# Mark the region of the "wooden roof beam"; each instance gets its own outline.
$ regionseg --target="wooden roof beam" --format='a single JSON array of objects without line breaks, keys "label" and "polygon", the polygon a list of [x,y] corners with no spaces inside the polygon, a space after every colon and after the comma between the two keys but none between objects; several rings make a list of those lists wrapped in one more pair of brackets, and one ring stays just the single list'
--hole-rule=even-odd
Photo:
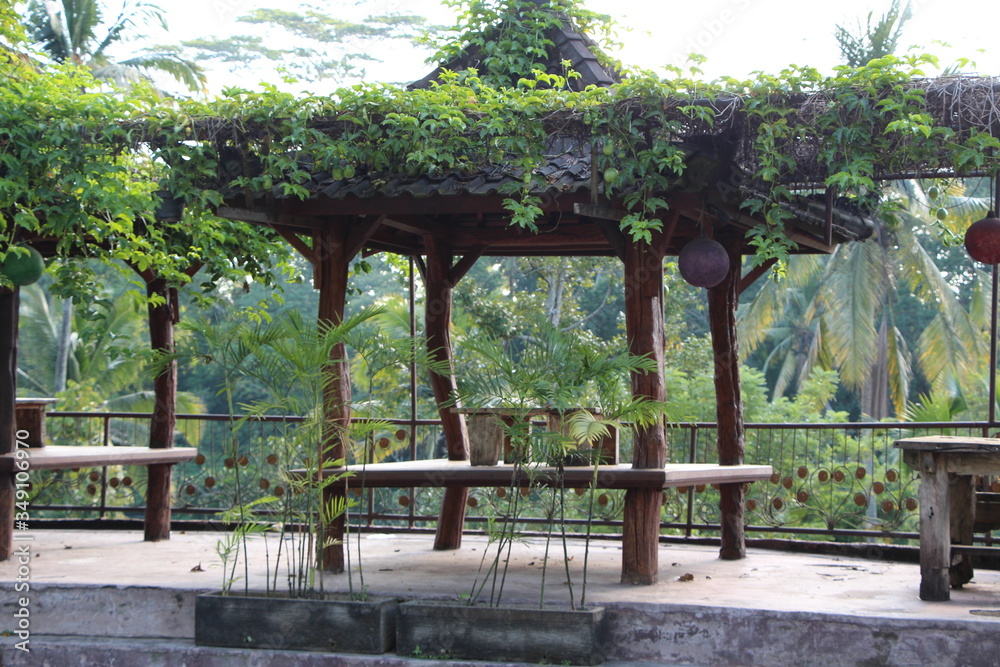
[{"label": "wooden roof beam", "polygon": [[363,220],[360,224],[352,225],[345,244],[346,255],[353,258],[359,253],[381,225],[386,220],[386,216],[379,216],[374,218]]},{"label": "wooden roof beam", "polygon": [[738,294],[742,294],[745,290],[774,266],[777,262],[777,258],[770,258],[764,262],[755,266],[742,276],[738,288]]},{"label": "wooden roof beam", "polygon": [[[501,194],[485,195],[438,195],[419,197],[403,195],[391,197],[351,197],[340,199],[317,198],[300,201],[290,201],[282,204],[282,211],[293,215],[308,216],[383,214],[391,217],[416,215],[492,213],[509,217],[510,213],[503,204],[510,197]],[[569,213],[576,202],[589,202],[589,192],[566,192],[549,198],[545,210],[560,210]]]},{"label": "wooden roof beam", "polygon": [[621,261],[625,262],[626,240],[620,228],[620,222],[627,214],[626,210],[592,204],[578,203],[573,206],[574,213],[582,217],[590,218],[604,235],[614,252]]},{"label": "wooden roof beam", "polygon": [[314,218],[300,216],[286,213],[267,210],[253,209],[223,205],[218,208],[215,213],[218,217],[257,224],[270,226],[281,225],[287,227],[293,227],[312,231],[317,229],[322,225],[321,221]]},{"label": "wooden roof beam", "polygon": [[401,231],[420,236],[428,235],[429,234],[441,237],[448,237],[455,232],[445,225],[441,223],[424,216],[416,215],[400,216],[402,215],[381,215],[383,225]]},{"label": "wooden roof beam", "polygon": [[312,246],[307,243],[293,230],[283,226],[271,224],[271,227],[287,242],[315,268],[317,265],[317,260]]}]

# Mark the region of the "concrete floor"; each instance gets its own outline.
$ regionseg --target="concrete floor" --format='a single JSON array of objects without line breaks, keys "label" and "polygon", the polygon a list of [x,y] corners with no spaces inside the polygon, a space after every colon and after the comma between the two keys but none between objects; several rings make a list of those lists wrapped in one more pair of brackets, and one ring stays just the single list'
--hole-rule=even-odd
[{"label": "concrete floor", "polygon": [[[613,602],[662,603],[786,611],[815,611],[900,618],[959,619],[1000,615],[1000,571],[978,570],[973,581],[961,590],[953,590],[950,602],[925,602],[918,599],[919,567],[915,564],[884,562],[843,557],[806,555],[750,549],[746,560],[722,561],[715,547],[670,544],[659,548],[660,582],[649,587],[620,584],[620,542],[592,541],[588,566],[587,601],[595,604]],[[31,581],[35,584],[143,586],[192,590],[217,590],[223,582],[223,570],[216,548],[222,535],[202,532],[175,533],[168,542],[146,543],[139,532],[48,530],[31,533]],[[371,593],[405,597],[456,599],[471,591],[487,544],[484,537],[466,536],[460,551],[434,552],[430,535],[363,534],[361,541],[364,583]],[[545,540],[534,539],[513,546],[504,595],[509,602],[536,602],[540,599]],[[550,545],[545,599],[548,604],[569,604],[569,592],[561,544],[555,540]],[[263,589],[265,565],[278,549],[276,538],[250,540],[250,589]],[[585,550],[581,540],[569,544],[570,572],[574,596],[580,598]],[[16,576],[17,564],[10,560],[0,564],[0,582],[12,582]],[[347,590],[348,575],[326,576],[326,590]],[[353,584],[358,588],[362,574],[358,567],[356,535],[351,542]],[[239,566],[237,588],[243,588],[243,566]]]}]

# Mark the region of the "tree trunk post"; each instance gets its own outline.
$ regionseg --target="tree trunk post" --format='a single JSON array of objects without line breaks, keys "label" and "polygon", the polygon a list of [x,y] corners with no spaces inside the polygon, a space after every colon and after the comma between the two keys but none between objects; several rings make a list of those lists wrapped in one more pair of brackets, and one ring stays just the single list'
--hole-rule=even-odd
[{"label": "tree trunk post", "polygon": [[[738,465],[744,463],[745,435],[739,363],[736,311],[738,305],[741,274],[741,258],[738,240],[718,239],[727,247],[730,260],[730,269],[726,278],[718,285],[708,289],[709,324],[713,347],[717,414],[717,442],[719,463],[723,465]],[[720,485],[721,537],[720,558],[733,561],[746,556],[744,525],[744,488],[742,483]]]},{"label": "tree trunk post", "polygon": [[[426,278],[425,327],[429,357],[439,362],[447,362],[449,368],[453,368],[453,353],[450,336],[451,317],[453,302],[453,291],[456,281],[452,275],[453,255],[448,247],[442,242],[428,238]],[[454,374],[442,375],[430,372],[430,382],[438,407],[447,446],[449,460],[465,461],[469,458],[468,434],[464,417],[453,410],[457,387]],[[434,546],[434,550],[450,550],[460,548],[468,493],[468,488],[449,487],[445,491],[438,522]]]},{"label": "tree trunk post", "polygon": [[[631,379],[633,396],[665,401],[664,365],[663,262],[666,238],[659,233],[652,244],[627,239],[625,254],[625,281],[626,327],[629,351],[633,355],[648,356],[657,361],[657,373],[633,374]],[[647,585],[658,581],[658,545],[663,492],[655,489],[628,489],[624,497],[622,583]],[[662,420],[655,425],[637,429],[634,439],[633,468],[662,468],[666,461],[666,432]]]},{"label": "tree trunk post", "polygon": [[[317,235],[314,250],[316,280],[319,290],[318,325],[321,331],[339,325],[344,319],[348,281],[349,265],[353,255],[348,248],[346,228],[329,226]],[[346,460],[348,434],[351,418],[351,391],[349,363],[345,344],[341,341],[331,351],[330,382],[325,383],[323,401],[325,415],[322,442],[318,443],[317,460],[320,473],[330,461]],[[341,573],[345,570],[344,540],[346,517],[342,514],[323,528],[323,540],[335,542],[322,548],[322,567],[326,572]],[[323,489],[324,506],[347,497],[344,485],[331,484]]]},{"label": "tree trunk post", "polygon": [[[0,288],[0,455],[15,451],[16,447],[15,401],[16,395],[17,340],[19,309],[19,289],[15,287],[12,289]],[[0,561],[10,560],[13,555],[13,536],[16,494],[15,481],[15,471],[0,472]]]},{"label": "tree trunk post", "polygon": [[[170,539],[171,508],[172,466],[168,464],[156,464],[148,466],[144,535],[145,541],[157,541]],[[171,360],[160,372],[154,380],[154,403],[150,426],[149,448],[172,448],[176,419],[177,372],[176,361]],[[147,282],[147,296],[158,297],[156,305],[151,301],[148,307],[149,328],[151,348],[157,354],[170,355],[174,353],[174,326],[178,319],[177,290],[168,286],[165,280],[157,278]]]}]

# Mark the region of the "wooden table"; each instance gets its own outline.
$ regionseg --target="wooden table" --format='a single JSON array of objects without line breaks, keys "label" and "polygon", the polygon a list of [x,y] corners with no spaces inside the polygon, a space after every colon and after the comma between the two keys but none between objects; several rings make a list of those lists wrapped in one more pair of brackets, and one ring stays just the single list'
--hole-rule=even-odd
[{"label": "wooden table", "polygon": [[976,475],[1000,475],[1000,439],[941,435],[901,439],[894,444],[903,451],[904,461],[921,475],[919,491],[920,541],[920,565],[921,569],[920,598],[929,601],[945,601],[950,599],[950,587],[959,587],[972,578],[971,555],[986,548],[977,549],[972,547],[973,526],[975,519],[975,496],[972,479]]}]

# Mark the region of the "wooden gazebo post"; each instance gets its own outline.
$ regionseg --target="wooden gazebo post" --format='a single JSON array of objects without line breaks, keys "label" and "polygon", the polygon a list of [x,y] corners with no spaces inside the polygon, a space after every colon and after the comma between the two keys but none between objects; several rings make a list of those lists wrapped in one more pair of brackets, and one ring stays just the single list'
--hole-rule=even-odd
[{"label": "wooden gazebo post", "polygon": [[[15,402],[16,391],[17,337],[19,310],[19,288],[0,288],[0,454],[13,452],[16,448]],[[0,471],[0,561],[9,560],[13,554],[13,537],[15,506],[15,471]]]},{"label": "wooden gazebo post", "polygon": [[[313,249],[316,283],[319,289],[318,324],[321,330],[339,325],[344,319],[350,262],[354,254],[347,255],[346,230],[341,226],[328,225],[316,235]],[[346,440],[351,418],[351,398],[350,371],[344,343],[338,343],[331,352],[330,358],[333,362],[329,368],[332,378],[323,387],[324,422],[321,441],[318,445],[317,466],[321,472],[330,461],[343,460],[347,456]],[[323,569],[333,573],[344,572],[345,562],[343,546],[340,542],[345,531],[345,518],[342,514],[322,529],[328,543],[322,550]],[[323,489],[323,504],[328,504],[335,498],[345,498],[345,489],[340,485],[332,484]]]},{"label": "wooden gazebo post", "polygon": [[[146,281],[148,296],[159,296],[162,302],[155,304],[151,301],[148,307],[150,341],[153,351],[169,355],[174,353],[174,326],[179,320],[177,290],[167,285],[164,279],[154,277],[147,272],[140,272]],[[172,448],[176,419],[176,403],[178,376],[177,362],[171,359],[160,371],[154,380],[154,405],[150,425],[149,448]],[[171,510],[172,464],[157,464],[148,466],[144,535],[145,541],[167,540],[170,536]]]},{"label": "wooden gazebo post", "polygon": [[[626,327],[629,352],[634,355],[647,356],[656,360],[658,372],[632,375],[632,392],[635,397],[644,397],[661,402],[665,400],[664,365],[663,268],[664,253],[679,215],[673,212],[664,232],[654,234],[653,243],[637,242],[627,237],[625,241],[625,281]],[[624,497],[622,583],[653,584],[658,580],[658,546],[663,493],[659,489],[628,489]],[[654,425],[636,430],[633,448],[633,468],[662,468],[666,461],[666,430],[661,421]]]},{"label": "wooden gazebo post", "polygon": [[[741,284],[741,269],[740,238],[716,237],[728,252],[730,263],[729,273],[719,285],[708,289],[709,323],[713,349],[716,393],[718,462],[723,465],[738,465],[744,463],[745,437],[741,388],[736,312]],[[744,490],[742,483],[720,485],[720,505],[721,541],[720,558],[728,560],[742,559],[746,556],[744,528]]]},{"label": "wooden gazebo post", "polygon": [[[447,242],[427,234],[425,242],[427,248],[425,278],[426,285],[425,308],[425,329],[429,357],[438,362],[444,362],[453,368],[453,355],[450,332],[454,288],[479,257],[481,252],[469,253],[455,265],[453,254]],[[457,385],[453,374],[443,375],[430,372],[430,383],[439,409],[449,460],[463,461],[469,458],[468,434],[464,417],[454,409]],[[434,545],[435,550],[459,549],[461,542],[468,488],[450,487],[445,490]]]},{"label": "wooden gazebo post", "polygon": [[[314,283],[319,291],[317,326],[322,329],[339,325],[344,320],[350,262],[361,250],[384,219],[379,217],[358,221],[353,226],[341,221],[329,221],[313,235],[313,242],[310,246],[288,229],[278,228],[278,232],[314,266]],[[331,462],[346,459],[348,434],[351,418],[351,397],[350,368],[345,344],[341,341],[331,350],[329,371],[332,379],[323,386],[324,424],[321,440],[317,445],[317,464],[321,470]],[[325,571],[338,574],[344,571],[345,561],[342,539],[344,534],[346,517],[341,515],[324,527],[323,534],[328,543],[322,550],[322,566]],[[345,497],[345,487],[332,484],[323,489],[323,505]]]}]

